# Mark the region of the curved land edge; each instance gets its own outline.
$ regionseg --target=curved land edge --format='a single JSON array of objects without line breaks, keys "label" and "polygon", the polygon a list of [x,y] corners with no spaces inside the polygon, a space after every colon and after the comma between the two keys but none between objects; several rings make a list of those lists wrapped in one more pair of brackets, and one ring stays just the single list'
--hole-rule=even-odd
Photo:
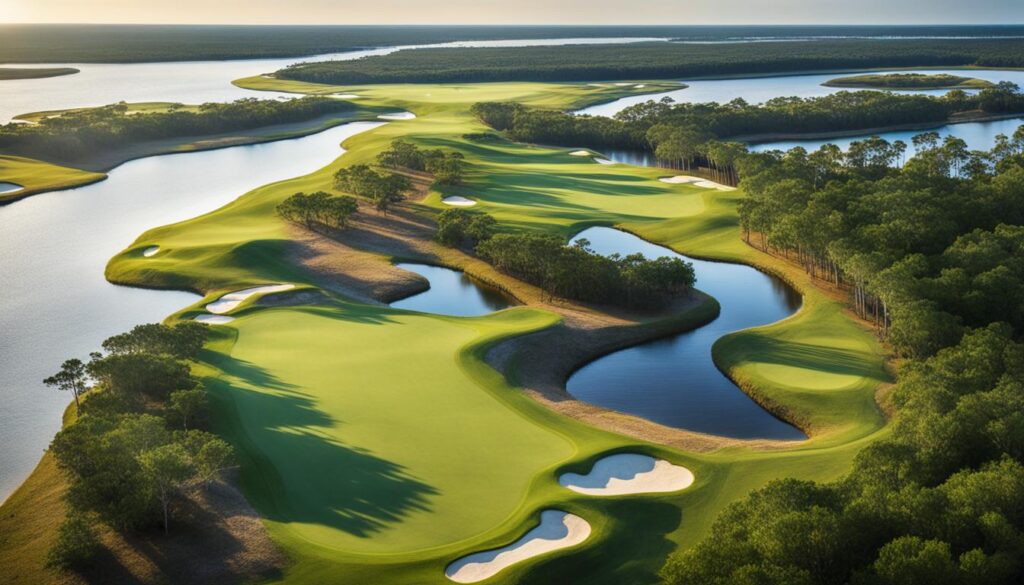
[{"label": "curved land edge", "polygon": [[948,89],[982,89],[993,86],[993,83],[982,79],[944,74],[894,73],[890,74],[869,74],[836,78],[821,84],[828,87],[891,90],[925,90]]},{"label": "curved land edge", "polygon": [[925,131],[938,129],[949,125],[967,123],[987,122],[1012,119],[1024,118],[1024,114],[987,114],[980,111],[970,111],[957,113],[944,121],[909,124],[902,124],[844,131],[809,133],[781,133],[735,136],[728,139],[753,144],[791,140],[824,140],[856,136],[867,136],[898,131]]},{"label": "curved land edge", "polygon": [[[301,122],[263,126],[245,130],[215,134],[190,136],[140,142],[119,148],[94,151],[85,157],[67,158],[56,156],[46,161],[24,157],[0,154],[0,181],[8,181],[24,186],[21,190],[0,196],[0,206],[37,194],[80,187],[106,179],[108,173],[120,165],[133,160],[160,155],[204,151],[293,139],[318,133],[348,122],[375,120],[380,113],[394,110],[387,108],[360,108],[356,111],[324,116]],[[51,179],[58,176],[57,182]]]},{"label": "curved land edge", "polygon": [[68,67],[48,68],[24,68],[0,67],[0,81],[7,80],[30,79],[45,78],[76,74],[80,72],[80,69]]}]

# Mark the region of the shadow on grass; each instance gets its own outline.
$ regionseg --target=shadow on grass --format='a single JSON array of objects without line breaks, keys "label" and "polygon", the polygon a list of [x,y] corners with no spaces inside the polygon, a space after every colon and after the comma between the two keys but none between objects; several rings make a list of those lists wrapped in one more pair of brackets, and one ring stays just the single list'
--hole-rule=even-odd
[{"label": "shadow on grass", "polygon": [[[225,418],[234,419],[224,433],[234,443],[242,461],[242,479],[249,499],[264,518],[284,524],[311,524],[336,529],[361,538],[367,538],[399,521],[412,512],[430,510],[430,497],[439,493],[437,489],[412,476],[401,465],[376,456],[370,451],[338,440],[332,431],[344,423],[320,408],[315,397],[284,381],[257,365],[232,358],[221,358],[216,365],[224,372],[220,378],[208,380],[208,386],[223,406],[232,410]],[[372,387],[358,390],[372,392]]]},{"label": "shadow on grass", "polygon": [[833,374],[855,376],[880,380],[885,378],[884,372],[880,371],[875,363],[862,353],[851,350],[790,341],[779,340],[769,336],[751,332],[725,342],[746,355],[746,360],[791,367]]}]

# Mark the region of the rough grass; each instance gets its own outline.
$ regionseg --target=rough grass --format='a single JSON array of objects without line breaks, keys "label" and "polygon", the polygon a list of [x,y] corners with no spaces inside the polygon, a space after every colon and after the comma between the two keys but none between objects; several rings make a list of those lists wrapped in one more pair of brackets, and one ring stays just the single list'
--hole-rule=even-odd
[{"label": "rough grass", "polygon": [[[474,319],[421,315],[344,301],[321,306],[247,306],[210,350],[203,373],[211,379],[221,431],[241,449],[245,491],[293,562],[281,580],[290,583],[444,583],[443,566],[463,554],[509,543],[536,523],[540,509],[555,507],[584,516],[595,530],[586,544],[507,569],[495,581],[525,583],[577,582],[600,583],[649,583],[669,553],[702,537],[721,508],[776,477],[830,480],[846,471],[856,451],[879,434],[883,421],[871,397],[884,377],[881,351],[870,335],[846,318],[838,302],[815,290],[796,270],[741,243],[734,206],[742,195],[658,182],[663,171],[599,164],[567,155],[571,151],[498,142],[478,144],[462,136],[486,130],[467,113],[472,102],[501,99],[566,109],[622,95],[620,89],[578,85],[488,84],[479,86],[319,87],[318,92],[353,91],[369,104],[412,109],[419,118],[388,124],[348,140],[346,156],[310,175],[260,188],[205,216],[147,232],[108,265],[108,277],[119,282],[199,290],[212,295],[254,284],[285,281],[311,285],[309,276],[287,261],[288,228],[274,215],[275,204],[293,192],[331,189],[331,175],[341,166],[369,161],[394,138],[462,151],[471,167],[466,186],[428,194],[423,210],[440,209],[442,195],[469,195],[510,229],[542,230],[567,235],[594,224],[618,225],[687,254],[756,264],[781,273],[806,294],[805,309],[782,323],[728,337],[715,346],[715,360],[753,394],[812,430],[812,439],[793,449],[772,451],[737,447],[701,454],[663,448],[596,429],[549,411],[514,389],[482,360],[487,347],[506,337],[554,324],[556,316],[543,310],[518,308]],[[691,468],[697,482],[684,492],[667,496],[597,499],[560,489],[555,478],[562,469],[585,470],[599,455],[622,450],[651,453]],[[264,88],[297,90],[311,87],[258,78],[251,82]],[[152,244],[166,252],[146,260],[140,252]]]}]

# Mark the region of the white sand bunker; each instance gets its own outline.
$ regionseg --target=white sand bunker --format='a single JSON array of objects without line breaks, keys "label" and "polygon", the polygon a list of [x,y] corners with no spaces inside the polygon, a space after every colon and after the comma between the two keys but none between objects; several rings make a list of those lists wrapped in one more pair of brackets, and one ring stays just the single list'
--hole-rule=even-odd
[{"label": "white sand bunker", "polygon": [[713,181],[691,176],[680,175],[678,176],[660,178],[659,181],[666,183],[677,184],[692,184],[699,187],[715,189],[726,191],[732,191],[736,189]]},{"label": "white sand bunker", "polygon": [[636,89],[642,89],[646,87],[646,85],[644,84],[637,84],[633,86]]},{"label": "white sand bunker", "polygon": [[400,113],[383,114],[378,116],[378,119],[387,120],[408,120],[416,118],[415,114],[411,112],[398,112]]},{"label": "white sand bunker", "polygon": [[614,164],[614,161],[612,161],[606,158],[600,157],[595,157],[594,160],[597,163],[605,165]]},{"label": "white sand bunker", "polygon": [[296,286],[292,284],[278,284],[251,288],[233,292],[224,295],[217,300],[206,305],[206,309],[211,313],[218,315],[230,312],[247,299],[255,295],[269,294],[286,291],[292,289]]},{"label": "white sand bunker", "polygon": [[461,207],[469,207],[474,206],[478,203],[473,200],[460,196],[450,196],[442,199],[442,203],[452,206]]},{"label": "white sand bunker", "polygon": [[616,86],[623,87],[631,85],[630,83],[622,82],[618,83],[613,84]]},{"label": "white sand bunker", "polygon": [[143,252],[143,257],[151,257],[158,253],[160,246],[151,246],[146,248]]},{"label": "white sand bunker", "polygon": [[587,150],[575,150],[577,151],[569,152],[570,156],[584,157],[588,156],[592,156],[591,152]]},{"label": "white sand bunker", "polygon": [[453,581],[460,583],[472,583],[488,579],[504,569],[516,563],[557,550],[574,546],[586,540],[591,532],[591,525],[581,517],[558,510],[546,510],[541,513],[541,523],[515,542],[502,548],[472,554],[461,558],[448,565],[445,571],[446,576]]},{"label": "white sand bunker", "polygon": [[0,182],[0,194],[12,193],[17,192],[23,190],[23,186],[19,184],[8,182]]},{"label": "white sand bunker", "polygon": [[201,314],[194,318],[195,321],[211,325],[215,325],[226,324],[236,319],[230,316],[222,315]]},{"label": "white sand bunker", "polygon": [[331,97],[339,99],[356,99],[360,97],[359,95],[348,93],[343,93],[339,94],[329,94]]},{"label": "white sand bunker", "polygon": [[578,493],[595,496],[612,496],[636,494],[673,492],[687,488],[694,482],[694,476],[687,468],[673,464],[667,461],[640,454],[616,454],[598,460],[586,476],[568,472],[559,477],[560,485]]}]

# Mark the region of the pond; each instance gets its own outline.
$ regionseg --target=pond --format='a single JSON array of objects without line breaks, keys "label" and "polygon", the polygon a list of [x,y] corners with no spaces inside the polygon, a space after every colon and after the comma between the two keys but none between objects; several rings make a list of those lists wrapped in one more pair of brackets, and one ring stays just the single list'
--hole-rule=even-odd
[{"label": "pond", "polygon": [[483,315],[504,309],[517,303],[504,292],[475,280],[462,272],[442,267],[415,263],[399,263],[396,267],[416,273],[426,278],[431,285],[428,290],[395,302],[390,305],[396,308],[428,313],[466,317]]},{"label": "pond", "polygon": [[802,432],[765,411],[718,370],[711,357],[711,348],[715,341],[731,332],[772,323],[793,314],[801,305],[800,295],[783,281],[748,266],[691,259],[627,233],[604,227],[594,227],[579,233],[572,241],[587,238],[594,250],[602,255],[642,253],[648,258],[672,255],[694,263],[698,288],[717,299],[721,306],[721,314],[716,320],[696,330],[622,350],[597,359],[574,373],[567,382],[567,391],[578,399],[611,409],[639,416],[664,425],[734,438],[795,440],[806,438]]}]

